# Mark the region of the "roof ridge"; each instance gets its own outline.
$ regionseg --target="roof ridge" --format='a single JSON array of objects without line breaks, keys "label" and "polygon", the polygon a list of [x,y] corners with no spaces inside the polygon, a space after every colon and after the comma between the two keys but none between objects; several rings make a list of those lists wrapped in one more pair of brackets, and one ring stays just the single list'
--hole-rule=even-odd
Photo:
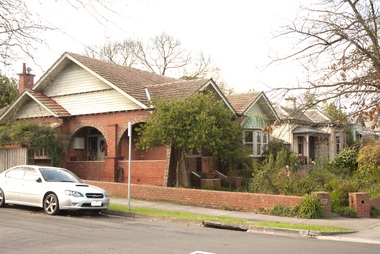
[{"label": "roof ridge", "polygon": [[202,82],[206,83],[209,79],[199,78],[197,79],[188,80],[178,79],[174,79],[173,81],[161,83],[155,84],[151,84],[147,86],[149,87],[156,87],[170,85],[174,84],[187,83]]}]

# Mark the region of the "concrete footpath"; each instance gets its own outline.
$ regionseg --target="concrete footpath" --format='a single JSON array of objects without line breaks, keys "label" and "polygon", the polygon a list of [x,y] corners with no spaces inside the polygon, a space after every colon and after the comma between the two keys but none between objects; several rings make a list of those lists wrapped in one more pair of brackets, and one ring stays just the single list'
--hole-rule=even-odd
[{"label": "concrete footpath", "polygon": [[[173,204],[172,203],[156,202],[138,200],[130,199],[130,207],[136,207],[149,208],[161,210],[174,211],[195,214],[213,216],[219,216],[239,219],[256,222],[280,222],[298,224],[318,225],[348,228],[352,230],[350,233],[334,234],[310,234],[314,237],[320,239],[366,243],[373,244],[380,244],[380,219],[366,218],[356,219],[358,218],[350,218],[336,217],[329,219],[308,219],[292,218],[259,214],[247,212],[231,211],[198,207]],[[278,230],[267,228],[266,229],[254,230],[248,230],[250,231],[273,234],[279,234],[305,236],[305,232],[303,232],[292,230]],[[120,198],[111,198],[111,204],[118,204],[128,206],[128,200]]]}]

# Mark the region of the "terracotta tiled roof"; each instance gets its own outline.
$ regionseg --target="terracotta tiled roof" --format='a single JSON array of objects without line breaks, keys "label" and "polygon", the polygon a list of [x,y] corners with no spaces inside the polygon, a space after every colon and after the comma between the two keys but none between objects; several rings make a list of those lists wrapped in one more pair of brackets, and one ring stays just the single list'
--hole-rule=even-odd
[{"label": "terracotta tiled roof", "polygon": [[55,101],[49,97],[48,97],[42,93],[29,90],[28,92],[42,104],[58,117],[67,117],[72,115],[67,111],[60,105]]},{"label": "terracotta tiled roof", "polygon": [[73,53],[66,52],[66,54],[70,56],[82,64],[122,90],[145,105],[147,105],[147,97],[145,91],[145,87],[152,85],[166,83],[171,82],[175,82],[176,79],[171,78],[149,72],[133,68],[110,63],[103,61],[80,55]]},{"label": "terracotta tiled roof", "polygon": [[237,113],[242,114],[248,109],[261,93],[262,92],[250,92],[246,93],[232,94],[228,96],[227,97],[227,98],[230,103],[236,111]]},{"label": "terracotta tiled roof", "polygon": [[161,84],[153,85],[148,86],[148,90],[152,100],[156,100],[160,98],[163,99],[179,99],[184,98],[198,91],[206,84],[208,80],[204,79],[196,79],[192,80],[177,80]]}]

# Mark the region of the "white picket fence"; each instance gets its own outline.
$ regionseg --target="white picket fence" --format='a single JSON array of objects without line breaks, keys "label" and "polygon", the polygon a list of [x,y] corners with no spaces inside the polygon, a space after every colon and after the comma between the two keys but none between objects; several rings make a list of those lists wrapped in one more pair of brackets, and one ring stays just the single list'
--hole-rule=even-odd
[{"label": "white picket fence", "polygon": [[0,148],[0,172],[2,172],[7,169],[13,166],[23,164],[27,164],[28,158],[28,152],[26,148],[18,148],[6,149]]}]

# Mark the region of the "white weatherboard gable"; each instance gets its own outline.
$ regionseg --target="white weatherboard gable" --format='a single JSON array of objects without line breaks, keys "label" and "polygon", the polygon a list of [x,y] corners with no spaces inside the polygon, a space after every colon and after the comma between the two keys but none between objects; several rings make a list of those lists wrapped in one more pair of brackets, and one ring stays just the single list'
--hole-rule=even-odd
[{"label": "white weatherboard gable", "polygon": [[80,67],[76,64],[72,63],[65,68],[45,89],[44,94],[50,97],[60,96],[67,95],[97,91],[108,89],[111,87],[109,86]]},{"label": "white weatherboard gable", "polygon": [[72,115],[90,114],[111,112],[128,110],[139,109],[141,108],[133,102],[129,100],[115,90],[106,90],[90,93],[75,94],[70,96],[65,96],[57,97],[53,98],[56,102],[62,106]]},{"label": "white weatherboard gable", "polygon": [[45,108],[40,105],[40,104],[33,100],[30,100],[24,104],[22,108],[18,111],[14,117],[16,119],[21,119],[37,117],[44,117],[53,116],[52,112],[49,111]]},{"label": "white weatherboard gable", "polygon": [[118,87],[113,84],[106,79],[84,65],[69,54],[66,54],[66,57],[92,75],[111,87],[122,94],[128,99],[132,101],[141,108],[148,108],[147,106],[140,102],[136,99],[123,91]]},{"label": "white weatherboard gable", "polygon": [[76,64],[72,63],[62,70],[60,74],[47,86],[44,92],[45,94],[54,100],[64,108],[72,115],[76,115],[102,113],[120,111],[141,109],[141,107],[118,91],[113,88]]}]

